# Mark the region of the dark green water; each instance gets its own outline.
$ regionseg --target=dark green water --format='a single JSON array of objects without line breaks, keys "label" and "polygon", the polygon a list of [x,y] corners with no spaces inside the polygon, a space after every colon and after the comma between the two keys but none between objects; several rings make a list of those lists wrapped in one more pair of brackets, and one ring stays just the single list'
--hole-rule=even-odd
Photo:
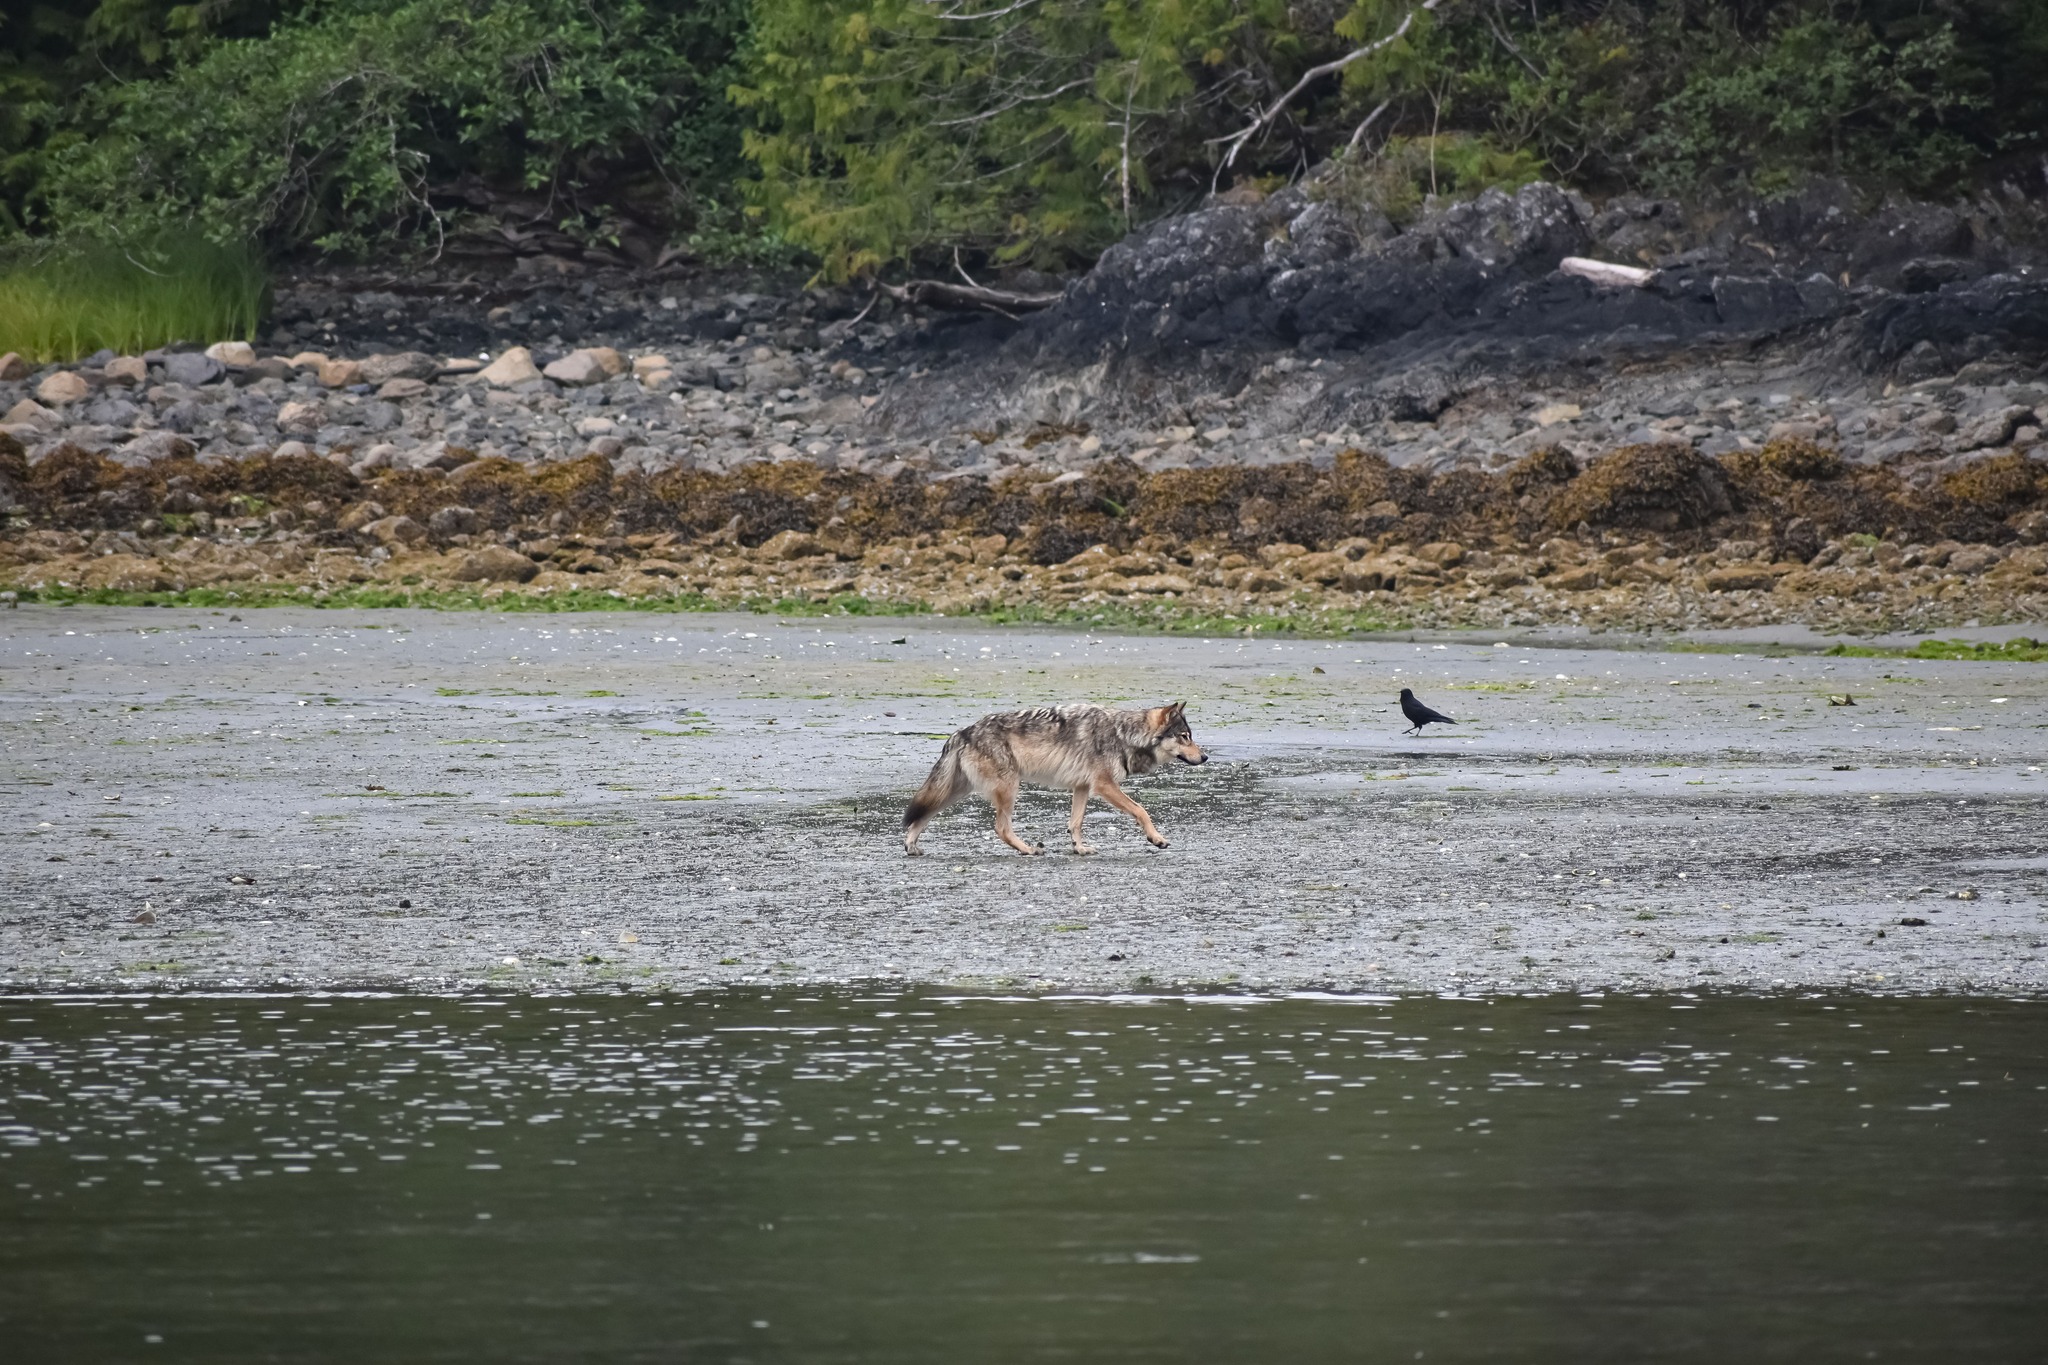
[{"label": "dark green water", "polygon": [[1957,1000],[1602,999],[1200,1002],[1027,1001],[768,994],[689,997],[0,999],[0,1358],[8,1362],[719,1362],[1884,1360],[2041,1361],[2048,1348],[2048,1006]]}]

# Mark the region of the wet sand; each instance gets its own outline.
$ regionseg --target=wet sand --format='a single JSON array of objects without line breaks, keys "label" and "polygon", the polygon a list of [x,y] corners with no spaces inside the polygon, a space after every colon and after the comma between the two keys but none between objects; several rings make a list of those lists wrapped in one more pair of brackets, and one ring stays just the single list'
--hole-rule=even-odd
[{"label": "wet sand", "polygon": [[[2048,982],[2048,673],[2039,665],[1577,648],[1568,641],[1171,639],[980,627],[941,619],[789,621],[755,615],[514,615],[381,611],[28,608],[0,614],[4,823],[15,836],[0,871],[0,990],[640,987],[881,980],[1004,989],[1441,991],[1671,989],[2040,992]],[[1092,858],[1064,853],[1065,795],[1028,795],[1019,825],[1051,851],[1025,860],[995,843],[984,807],[964,806],[932,827],[921,860],[901,855],[900,810],[949,731],[994,708],[1081,698],[1136,705],[1183,697],[1213,763],[1132,782],[1173,842],[1155,852],[1114,812],[1091,813]],[[1462,724],[1408,738],[1390,700],[1406,684]]]}]

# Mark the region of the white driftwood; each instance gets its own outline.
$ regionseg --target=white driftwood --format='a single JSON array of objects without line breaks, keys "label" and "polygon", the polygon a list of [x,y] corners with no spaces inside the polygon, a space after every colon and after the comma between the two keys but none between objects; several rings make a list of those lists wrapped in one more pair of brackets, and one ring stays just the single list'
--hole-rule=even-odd
[{"label": "white driftwood", "polygon": [[1640,288],[1647,284],[1657,272],[1652,270],[1577,257],[1565,257],[1557,267],[1562,273],[1584,278],[1596,284],[1609,287]]},{"label": "white driftwood", "polygon": [[876,282],[877,291],[905,304],[952,310],[980,310],[996,312],[1007,316],[1048,308],[1060,301],[1064,294],[1057,291],[1032,293],[988,288],[970,282],[964,285],[932,280],[912,280],[900,286]]}]

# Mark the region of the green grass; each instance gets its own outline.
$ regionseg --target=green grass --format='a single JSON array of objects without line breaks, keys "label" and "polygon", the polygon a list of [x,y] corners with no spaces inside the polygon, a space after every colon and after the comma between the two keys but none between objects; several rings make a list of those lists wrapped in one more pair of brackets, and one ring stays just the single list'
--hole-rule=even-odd
[{"label": "green grass", "polygon": [[[292,585],[241,585],[168,592],[137,592],[50,587],[12,589],[21,602],[55,605],[106,605],[220,609],[289,606],[321,608],[471,610],[542,614],[601,611],[656,613],[738,611],[789,618],[902,617],[933,614],[929,603],[913,601],[877,602],[848,593],[825,598],[796,597],[719,599],[693,592],[635,598],[600,589],[573,589],[541,595],[478,589],[422,589],[384,584],[322,590]],[[999,606],[968,613],[976,622],[1206,636],[1263,635],[1328,638],[1371,634],[1405,627],[1408,623],[1372,609],[1290,607],[1268,612],[1222,614],[1166,602]],[[1782,657],[1823,653],[1832,656],[2048,663],[2048,643],[2021,636],[2002,644],[1928,640],[1907,648],[1838,644],[1823,651],[1812,645],[1765,645],[1691,641],[1660,636],[1639,641],[1608,641],[1607,647],[1649,651]],[[1453,684],[1461,691],[1525,690],[1529,684]],[[442,689],[441,695],[467,695],[460,689]],[[494,689],[477,695],[513,695]],[[934,679],[953,686],[960,679]]]},{"label": "green grass", "polygon": [[[363,585],[325,591],[288,585],[242,585],[232,588],[207,587],[174,592],[144,592],[53,587],[12,589],[20,601],[53,605],[100,605],[243,609],[266,606],[391,609],[478,610],[545,614],[588,611],[699,612],[738,610],[790,618],[899,617],[933,614],[924,602],[877,602],[848,593],[820,599],[791,597],[721,600],[690,592],[658,597],[628,597],[603,590],[573,589],[540,596],[467,589],[424,590],[392,585]],[[972,620],[994,624],[1043,624],[1190,635],[1285,634],[1311,636],[1352,635],[1400,627],[1403,623],[1371,611],[1296,609],[1245,615],[1211,613],[1165,603],[1137,606],[1103,603],[1081,607],[1002,606],[970,613]]]},{"label": "green grass", "polygon": [[1837,645],[1826,651],[1829,656],[2004,662],[2048,662],[2048,644],[2023,635],[2004,642],[1974,642],[1958,640],[1925,640],[1905,649],[1850,645]]},{"label": "green grass", "polygon": [[204,343],[253,337],[268,308],[270,286],[267,273],[256,253],[245,247],[223,247],[194,236],[164,236],[150,242],[121,246],[90,244],[43,244],[13,251],[0,264],[0,352],[17,351],[36,363],[72,361],[105,347],[131,355],[176,342]]}]

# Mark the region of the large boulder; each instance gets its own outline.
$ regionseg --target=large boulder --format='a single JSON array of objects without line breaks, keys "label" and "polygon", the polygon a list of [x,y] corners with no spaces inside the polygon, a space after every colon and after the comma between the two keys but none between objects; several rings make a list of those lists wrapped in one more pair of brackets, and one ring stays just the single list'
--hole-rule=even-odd
[{"label": "large boulder", "polygon": [[60,408],[85,399],[91,392],[90,384],[73,371],[59,371],[48,376],[37,386],[36,395],[41,402],[52,408]]},{"label": "large boulder", "polygon": [[416,545],[426,540],[428,535],[427,528],[409,516],[397,515],[378,519],[363,526],[361,532],[389,546],[409,546]]},{"label": "large boulder", "polygon": [[603,364],[589,350],[578,350],[550,362],[542,371],[544,377],[566,386],[579,387],[603,382],[608,376]]},{"label": "large boulder", "polygon": [[83,574],[84,585],[89,589],[140,592],[163,591],[171,584],[162,564],[154,558],[127,553],[106,554],[89,562]]},{"label": "large boulder", "polygon": [[540,572],[539,567],[532,559],[514,550],[501,546],[488,546],[462,554],[449,576],[457,581],[474,582],[528,582]]},{"label": "large boulder", "polygon": [[530,351],[523,347],[512,347],[504,351],[479,373],[483,381],[496,388],[511,388],[541,379],[541,372],[533,363]]}]

